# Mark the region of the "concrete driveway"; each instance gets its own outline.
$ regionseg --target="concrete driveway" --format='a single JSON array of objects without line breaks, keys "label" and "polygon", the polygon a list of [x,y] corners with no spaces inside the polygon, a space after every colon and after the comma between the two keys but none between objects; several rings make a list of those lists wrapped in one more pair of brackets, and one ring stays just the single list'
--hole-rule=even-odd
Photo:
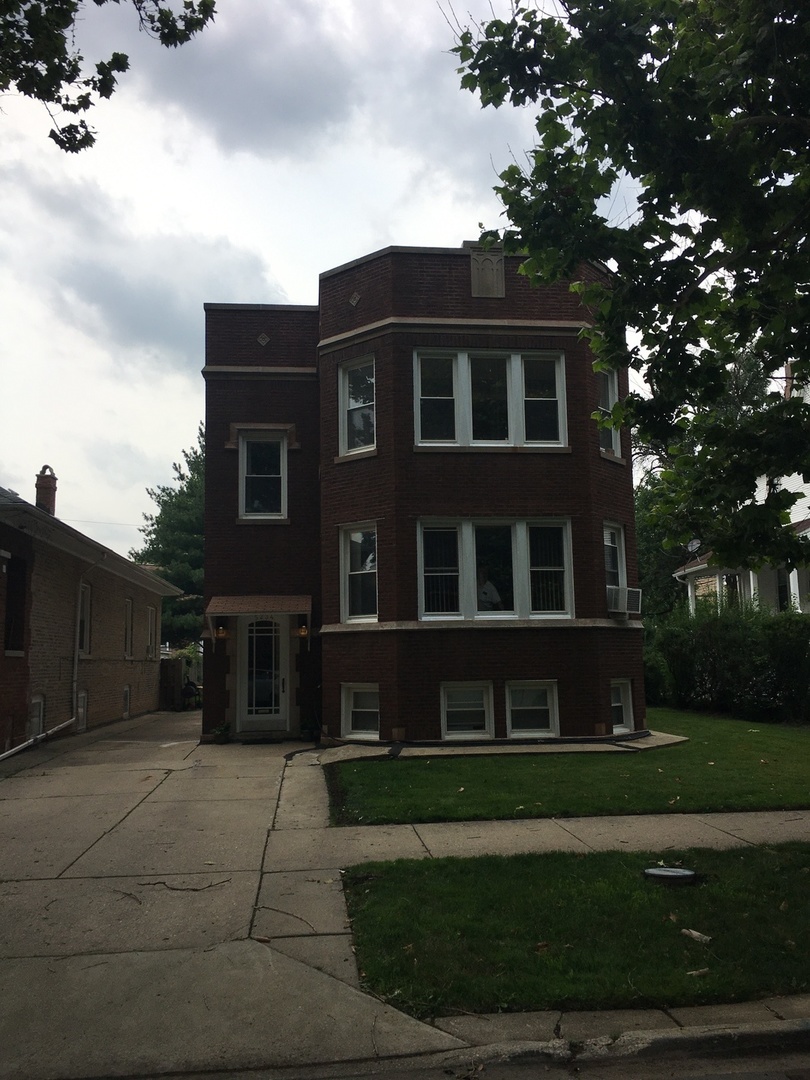
[{"label": "concrete driveway", "polygon": [[93,732],[49,742],[0,763],[0,1076],[23,1080],[68,1080],[294,1068],[307,1078],[345,1067],[376,1073],[390,1059],[469,1073],[470,1062],[528,1053],[571,1061],[575,1055],[649,1052],[656,1044],[669,1052],[726,1039],[729,1045],[806,1045],[810,1034],[810,996],[694,1009],[461,1016],[424,1024],[360,992],[339,869],[368,860],[551,851],[656,850],[694,846],[731,847],[786,839],[810,840],[810,813],[677,815],[330,829],[321,760],[347,751],[317,751],[302,744],[199,746],[199,713],[158,713]]},{"label": "concrete driveway", "polygon": [[[0,1074],[20,1080],[137,1075],[334,1062],[450,1049],[465,1045],[452,1036],[411,1019],[359,991],[338,873],[275,873],[266,856],[268,833],[279,814],[279,794],[286,767],[285,757],[303,744],[198,746],[199,713],[162,713],[47,744],[0,762]],[[296,809],[293,797],[287,811],[287,822],[315,823],[311,806]]]}]

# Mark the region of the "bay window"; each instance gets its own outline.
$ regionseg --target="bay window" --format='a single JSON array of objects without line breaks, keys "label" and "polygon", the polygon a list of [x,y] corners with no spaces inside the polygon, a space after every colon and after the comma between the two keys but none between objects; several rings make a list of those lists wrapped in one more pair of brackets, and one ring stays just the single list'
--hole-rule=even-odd
[{"label": "bay window", "polygon": [[517,618],[570,617],[573,610],[569,528],[567,522],[558,520],[502,522],[463,520],[459,521],[423,521],[420,526],[420,618]]},{"label": "bay window", "polygon": [[416,441],[418,445],[496,446],[500,445],[559,446],[566,445],[564,369],[564,359],[562,353],[482,353],[462,351],[450,352],[439,351],[415,353],[415,421]]}]

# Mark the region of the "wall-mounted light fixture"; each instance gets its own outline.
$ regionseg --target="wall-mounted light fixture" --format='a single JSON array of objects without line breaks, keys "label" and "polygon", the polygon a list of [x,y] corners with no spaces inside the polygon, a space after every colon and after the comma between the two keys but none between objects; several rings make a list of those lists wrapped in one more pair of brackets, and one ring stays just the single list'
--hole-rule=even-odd
[{"label": "wall-mounted light fixture", "polygon": [[215,636],[217,640],[227,640],[230,636],[229,632],[227,628],[224,624],[218,624],[215,631]]},{"label": "wall-mounted light fixture", "polygon": [[297,633],[299,638],[303,640],[307,639],[309,635],[309,629],[305,619],[299,623]]}]

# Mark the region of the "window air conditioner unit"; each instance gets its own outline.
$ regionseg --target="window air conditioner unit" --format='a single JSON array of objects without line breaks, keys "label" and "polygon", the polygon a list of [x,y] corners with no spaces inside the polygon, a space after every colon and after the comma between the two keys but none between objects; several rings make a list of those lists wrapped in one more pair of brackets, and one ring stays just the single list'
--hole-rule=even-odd
[{"label": "window air conditioner unit", "polygon": [[612,613],[641,614],[641,590],[637,588],[632,588],[613,586],[608,586],[607,593],[608,610]]}]

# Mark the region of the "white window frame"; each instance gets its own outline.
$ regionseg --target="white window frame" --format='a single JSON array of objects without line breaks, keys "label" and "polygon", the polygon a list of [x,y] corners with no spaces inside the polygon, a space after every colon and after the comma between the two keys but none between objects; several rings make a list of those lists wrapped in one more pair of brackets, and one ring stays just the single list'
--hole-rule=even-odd
[{"label": "white window frame", "polygon": [[[508,520],[475,518],[471,519],[424,519],[418,523],[419,619],[423,621],[450,620],[473,620],[480,621],[511,619],[546,621],[552,619],[572,619],[574,614],[573,568],[570,521],[562,518]],[[503,526],[511,528],[514,606],[511,610],[478,611],[475,535],[476,527]],[[455,529],[458,537],[459,612],[426,611],[425,597],[424,533],[432,529]],[[530,542],[530,529],[534,527],[560,528],[562,534],[565,608],[560,611],[531,611]]]},{"label": "white window frame", "polygon": [[[350,683],[341,685],[341,731],[343,737],[358,740],[379,741],[379,683]],[[356,693],[376,693],[378,697],[377,711],[378,725],[376,731],[362,730],[355,730],[352,726],[352,717],[355,710],[354,702]]]},{"label": "white window frame", "polygon": [[[505,692],[506,702],[507,732],[509,738],[532,738],[546,736],[559,737],[559,712],[558,707],[557,684],[556,680],[515,680],[506,682]],[[550,724],[548,728],[513,728],[512,712],[513,714],[512,690],[533,690],[539,689],[547,692]]]},{"label": "white window frame", "polygon": [[[559,447],[568,445],[565,373],[565,357],[563,352],[532,351],[522,352],[474,350],[423,350],[414,350],[414,420],[415,442],[420,446],[441,448],[451,446],[486,448],[502,446]],[[500,440],[477,440],[473,438],[471,361],[477,358],[503,358],[506,364],[508,431],[507,438]],[[421,417],[421,360],[441,357],[451,358],[453,362],[453,377],[455,434],[453,439],[432,439],[423,437]],[[559,438],[551,440],[531,440],[526,437],[524,359],[542,359],[554,362]]]},{"label": "white window frame", "polygon": [[[629,733],[635,730],[632,699],[632,686],[629,679],[615,679],[610,682],[611,702],[611,714],[615,705],[622,704],[624,721],[620,724],[612,724],[612,731],[613,735]],[[615,696],[621,700],[614,701]]]},{"label": "white window frame", "polygon": [[[614,370],[596,372],[598,402],[597,411],[601,417],[607,417],[611,415],[613,407],[619,400],[618,389],[618,372]],[[612,427],[604,427],[600,425],[598,429],[598,438],[601,451],[617,458],[621,455],[621,447],[620,430]]]},{"label": "white window frame", "polygon": [[[606,587],[627,587],[626,558],[624,527],[614,522],[605,522],[603,528],[603,550],[605,554],[609,548],[616,548],[618,567],[618,582],[608,581],[608,572],[607,559],[605,559],[605,579]],[[615,533],[617,540],[616,544],[610,543],[610,536]]]},{"label": "white window frame", "polygon": [[[239,433],[239,519],[255,522],[271,522],[286,521],[288,512],[287,505],[287,436],[286,431],[246,430]],[[246,493],[248,444],[261,442],[278,444],[280,459],[280,510],[276,512],[252,512],[246,506]]]},{"label": "white window frame", "polygon": [[[486,681],[468,681],[462,682],[455,681],[441,683],[440,688],[442,739],[448,741],[490,738],[494,738],[493,683]],[[472,729],[465,731],[448,732],[447,727],[448,705],[448,692],[474,689],[482,691],[482,702],[485,726],[484,730]]]},{"label": "white window frame", "polygon": [[[339,384],[338,388],[339,408],[339,456],[353,456],[370,452],[376,449],[376,367],[374,355],[367,355],[353,360],[340,366],[338,373]],[[349,400],[349,376],[351,372],[366,366],[371,366],[372,374],[372,384],[374,392],[371,402],[367,403],[364,407],[371,406],[373,421],[373,435],[370,442],[361,446],[349,448],[348,441],[349,430],[348,415],[350,409]]]},{"label": "white window frame", "polygon": [[132,598],[125,598],[124,605],[124,657],[130,660],[133,656],[133,602]]},{"label": "white window frame", "polygon": [[157,608],[150,604],[147,608],[147,635],[146,658],[151,660],[157,658],[157,634],[158,630],[157,619]]},{"label": "white window frame", "polygon": [[[341,527],[340,536],[341,611],[342,622],[377,622],[379,607],[379,571],[377,526],[375,522],[365,522]],[[351,606],[351,597],[350,582],[352,574],[359,571],[351,571],[350,545],[352,534],[372,532],[375,538],[374,565],[376,603],[374,614],[352,614],[350,610]],[[359,572],[370,573],[370,569]]]}]

